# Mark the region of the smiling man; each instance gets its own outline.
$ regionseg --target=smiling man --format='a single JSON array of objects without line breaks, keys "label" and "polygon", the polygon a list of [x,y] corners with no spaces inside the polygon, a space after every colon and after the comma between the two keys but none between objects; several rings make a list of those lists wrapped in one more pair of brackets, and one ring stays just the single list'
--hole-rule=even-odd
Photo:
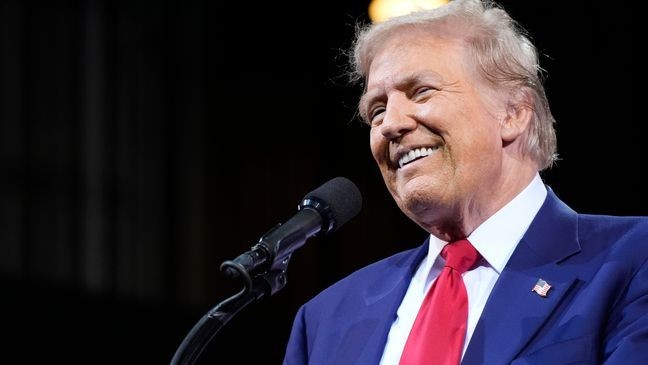
[{"label": "smiling man", "polygon": [[360,103],[360,115],[370,127],[370,146],[385,183],[401,211],[431,235],[422,246],[397,254],[353,273],[304,304],[297,315],[283,364],[622,364],[648,364],[648,218],[583,215],[573,211],[543,184],[539,172],[551,166],[556,157],[554,122],[538,72],[537,50],[506,12],[489,1],[456,0],[441,8],[409,14],[359,30],[353,59],[357,77],[366,87]]},{"label": "smiling man", "polygon": [[410,218],[439,238],[450,240],[465,237],[490,216],[511,200],[530,183],[538,169],[538,163],[524,153],[525,134],[532,119],[531,89],[510,89],[494,90],[487,85],[488,81],[477,78],[475,66],[469,64],[469,50],[451,38],[423,38],[414,31],[394,34],[385,39],[373,59],[367,74],[367,91],[362,101],[361,115],[371,126],[371,148],[388,188],[399,206]]}]

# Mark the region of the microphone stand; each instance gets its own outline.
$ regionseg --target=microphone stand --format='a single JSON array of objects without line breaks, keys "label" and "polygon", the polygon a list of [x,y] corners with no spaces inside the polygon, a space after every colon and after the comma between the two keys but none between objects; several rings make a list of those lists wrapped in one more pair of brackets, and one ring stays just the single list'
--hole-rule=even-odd
[{"label": "microphone stand", "polygon": [[290,254],[274,269],[252,278],[246,269],[239,263],[229,260],[222,263],[220,268],[222,272],[228,269],[235,270],[244,281],[244,288],[238,293],[215,306],[200,319],[186,336],[176,351],[171,361],[171,365],[193,365],[205,348],[217,333],[238,313],[249,304],[265,296],[274,294],[287,284],[286,271],[290,258]]}]

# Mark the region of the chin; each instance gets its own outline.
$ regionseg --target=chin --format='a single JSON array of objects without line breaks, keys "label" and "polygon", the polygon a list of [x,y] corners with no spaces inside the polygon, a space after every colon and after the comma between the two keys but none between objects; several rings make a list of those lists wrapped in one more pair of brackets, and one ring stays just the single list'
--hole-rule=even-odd
[{"label": "chin", "polygon": [[444,221],[451,218],[456,202],[448,201],[449,196],[448,191],[444,190],[436,189],[430,184],[421,185],[417,184],[418,186],[414,185],[400,191],[400,198],[397,202],[402,211],[409,217],[418,224],[424,227],[428,226],[437,222]]},{"label": "chin", "polygon": [[416,217],[422,217],[427,216],[432,212],[437,210],[438,204],[438,199],[435,199],[433,195],[419,189],[420,190],[414,190],[401,196],[401,201],[399,205],[404,212],[414,220],[419,221]]}]

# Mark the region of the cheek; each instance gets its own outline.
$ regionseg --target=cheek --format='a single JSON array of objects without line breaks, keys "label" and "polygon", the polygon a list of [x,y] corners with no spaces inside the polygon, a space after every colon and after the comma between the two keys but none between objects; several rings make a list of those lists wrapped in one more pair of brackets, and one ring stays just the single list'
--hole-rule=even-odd
[{"label": "cheek", "polygon": [[459,134],[461,137],[461,142],[464,147],[464,149],[474,154],[479,154],[496,148],[501,147],[500,128],[498,120],[493,117],[484,117],[477,115],[470,115],[463,119],[467,121]]},{"label": "cheek", "polygon": [[370,148],[373,156],[377,163],[380,164],[385,161],[384,160],[387,152],[386,151],[387,145],[385,140],[380,133],[377,128],[372,128],[370,134]]},{"label": "cheek", "polygon": [[495,171],[499,171],[501,167],[501,143],[496,132],[489,128],[484,128],[471,135],[466,134],[466,138],[461,143],[461,152],[455,155],[456,160],[457,172],[462,178],[477,182],[488,179],[488,175]]}]

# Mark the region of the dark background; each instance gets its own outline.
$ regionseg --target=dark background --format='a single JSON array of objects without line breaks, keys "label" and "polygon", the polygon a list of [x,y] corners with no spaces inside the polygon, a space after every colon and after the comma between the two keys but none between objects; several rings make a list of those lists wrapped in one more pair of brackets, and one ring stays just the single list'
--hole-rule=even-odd
[{"label": "dark background", "polygon": [[[418,245],[427,235],[400,213],[388,194],[368,149],[368,129],[359,123],[354,112],[360,89],[346,84],[344,51],[349,47],[357,20],[366,22],[367,1],[285,2],[151,1],[12,1],[2,0],[0,10],[0,324],[3,334],[2,357],[17,356],[18,362],[167,364],[189,329],[210,308],[240,288],[219,272],[219,264],[245,251],[268,229],[292,216],[301,197],[330,178],[344,175],[356,183],[364,196],[363,212],[345,227],[330,236],[312,239],[292,257],[286,289],[247,308],[216,336],[201,359],[201,363],[280,363],[293,319],[299,305],[324,288],[362,266],[403,249]],[[646,216],[642,123],[638,55],[644,39],[634,31],[638,11],[629,6],[587,2],[509,1],[501,2],[531,34],[543,56],[540,62],[548,73],[546,88],[557,123],[561,161],[543,177],[560,197],[580,212]]]}]

